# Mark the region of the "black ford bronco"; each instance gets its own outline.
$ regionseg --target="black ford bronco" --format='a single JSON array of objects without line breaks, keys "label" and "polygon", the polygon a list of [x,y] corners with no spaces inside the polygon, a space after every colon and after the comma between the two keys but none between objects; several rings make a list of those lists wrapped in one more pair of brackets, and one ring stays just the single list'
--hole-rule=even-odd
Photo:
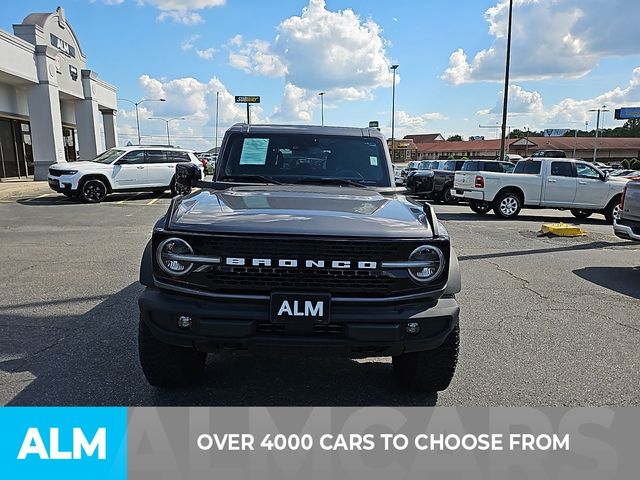
[{"label": "black ford bronco", "polygon": [[177,166],[176,181],[199,190],[174,198],[166,214],[156,223],[141,262],[140,281],[146,287],[140,298],[139,353],[142,369],[149,383],[162,388],[196,383],[202,375],[207,353],[224,349],[259,350],[298,350],[303,354],[345,355],[357,358],[391,356],[396,380],[409,389],[432,392],[446,389],[455,373],[459,338],[459,307],[455,297],[461,287],[459,265],[448,236],[429,205],[410,201],[394,183],[393,171],[384,137],[375,129],[237,124],[226,132],[212,182],[204,182],[189,164]]}]

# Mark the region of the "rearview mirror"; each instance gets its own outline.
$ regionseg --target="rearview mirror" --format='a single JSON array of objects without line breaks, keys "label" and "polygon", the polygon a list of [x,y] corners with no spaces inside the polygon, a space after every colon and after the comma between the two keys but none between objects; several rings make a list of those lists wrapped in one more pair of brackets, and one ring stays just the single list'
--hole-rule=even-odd
[{"label": "rearview mirror", "polygon": [[200,180],[200,169],[195,164],[189,163],[179,163],[176,165],[175,182],[175,190],[180,195],[185,195],[191,192],[192,187]]}]

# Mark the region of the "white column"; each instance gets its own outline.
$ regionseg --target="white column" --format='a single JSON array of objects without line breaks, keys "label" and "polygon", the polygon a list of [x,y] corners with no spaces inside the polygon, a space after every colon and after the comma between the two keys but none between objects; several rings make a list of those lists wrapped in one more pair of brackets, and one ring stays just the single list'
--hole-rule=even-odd
[{"label": "white column", "polygon": [[65,162],[64,146],[58,85],[57,80],[57,72],[54,59],[57,52],[47,46],[36,46],[35,56],[40,84],[29,87],[27,95],[28,101],[34,164],[34,180],[47,180],[48,168],[52,163]]},{"label": "white column", "polygon": [[97,102],[90,99],[76,101],[75,106],[75,113],[78,139],[79,155],[79,160],[89,160],[94,158],[101,152],[100,123],[100,114]]},{"label": "white column", "polygon": [[103,121],[103,125],[105,134],[105,144],[107,149],[113,148],[118,146],[118,142],[115,110],[102,110]]}]

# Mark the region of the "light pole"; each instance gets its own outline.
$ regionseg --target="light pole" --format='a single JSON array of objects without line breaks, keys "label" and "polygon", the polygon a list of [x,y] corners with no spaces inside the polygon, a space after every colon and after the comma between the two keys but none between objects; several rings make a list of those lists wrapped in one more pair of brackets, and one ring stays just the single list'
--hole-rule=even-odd
[{"label": "light pole", "polygon": [[324,126],[324,104],[323,100],[325,93],[326,92],[321,92],[317,94],[320,96],[321,100],[321,125]]},{"label": "light pole", "polygon": [[589,112],[597,112],[596,132],[595,133],[594,147],[593,158],[592,163],[595,163],[597,158],[598,141],[600,121],[600,114],[605,112],[609,112],[609,111],[604,104],[603,106],[597,109],[590,109]]},{"label": "light pole", "polygon": [[512,28],[512,20],[513,0],[509,0],[508,28],[506,52],[505,77],[503,102],[502,123],[501,132],[500,155],[500,161],[504,160],[506,139],[505,138],[507,126],[508,93],[509,83],[510,63]]},{"label": "light pole", "polygon": [[218,131],[219,113],[219,93],[217,90],[216,95],[216,106],[215,127],[215,141],[214,150],[217,156]]},{"label": "light pole", "polygon": [[147,119],[154,120],[161,120],[165,122],[166,123],[167,141],[167,145],[169,146],[171,145],[170,138],[169,123],[174,120],[185,120],[185,118],[183,117],[175,117],[167,119],[160,117],[150,117]]},{"label": "light pole", "polygon": [[395,160],[395,100],[396,78],[396,71],[399,66],[398,64],[394,64],[390,67],[393,71],[392,97],[392,121],[391,126],[392,130],[391,131],[392,148],[391,157],[393,163]]},{"label": "light pole", "polygon": [[155,101],[164,102],[167,100],[163,98],[157,99],[143,99],[137,102],[125,98],[121,98],[117,100],[128,102],[135,105],[136,117],[137,131],[138,141],[138,145],[142,144],[141,143],[140,126],[139,122],[138,105],[139,105],[145,102],[150,102]]}]

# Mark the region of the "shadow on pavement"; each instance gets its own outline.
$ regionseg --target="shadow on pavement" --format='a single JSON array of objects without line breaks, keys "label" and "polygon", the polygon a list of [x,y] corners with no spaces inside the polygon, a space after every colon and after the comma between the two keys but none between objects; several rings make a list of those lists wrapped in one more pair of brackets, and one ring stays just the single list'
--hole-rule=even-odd
[{"label": "shadow on pavement", "polygon": [[[16,203],[23,205],[30,206],[69,205],[76,205],[80,204],[93,205],[83,201],[77,197],[67,197],[62,194],[56,196],[52,195],[37,197],[26,197],[16,199]],[[130,201],[147,201],[155,199],[172,199],[171,192],[157,193],[159,192],[129,192],[127,193],[117,193],[109,194],[101,203],[109,204],[110,203],[127,203]]]},{"label": "shadow on pavement", "polygon": [[507,257],[513,257],[540,254],[549,254],[568,251],[574,251],[598,249],[604,248],[626,246],[635,246],[634,244],[628,241],[617,242],[615,243],[599,241],[594,241],[589,243],[577,244],[572,244],[568,246],[549,248],[511,251],[472,255],[462,255],[458,257],[459,261],[479,260],[483,259]]},{"label": "shadow on pavement", "polygon": [[580,219],[564,216],[549,216],[521,214],[514,219],[509,220],[501,218],[491,212],[484,215],[479,215],[468,210],[454,213],[450,212],[437,212],[438,219],[448,221],[483,221],[506,222],[534,222],[549,223],[562,222],[574,225],[602,225],[607,223],[603,215],[593,214],[596,216],[585,219]]},{"label": "shadow on pavement", "polygon": [[[347,358],[317,358],[229,353],[210,355],[202,384],[188,389],[159,390],[148,385],[141,371],[137,356],[137,325],[138,319],[137,298],[142,288],[137,282],[115,294],[109,297],[84,314],[64,316],[57,315],[39,316],[26,314],[16,315],[0,311],[3,334],[0,338],[0,371],[19,374],[13,379],[9,374],[7,381],[0,385],[3,390],[14,388],[19,392],[8,401],[10,405],[216,405],[276,406],[301,405],[307,406],[435,405],[438,396],[409,393],[394,384],[391,363],[367,362],[361,363]],[[34,307],[30,304],[17,306],[27,312]],[[21,388],[15,387],[14,381],[21,382]]]},{"label": "shadow on pavement", "polygon": [[573,270],[573,273],[583,279],[608,289],[636,299],[640,299],[640,266],[634,267],[586,267],[581,269]]}]

